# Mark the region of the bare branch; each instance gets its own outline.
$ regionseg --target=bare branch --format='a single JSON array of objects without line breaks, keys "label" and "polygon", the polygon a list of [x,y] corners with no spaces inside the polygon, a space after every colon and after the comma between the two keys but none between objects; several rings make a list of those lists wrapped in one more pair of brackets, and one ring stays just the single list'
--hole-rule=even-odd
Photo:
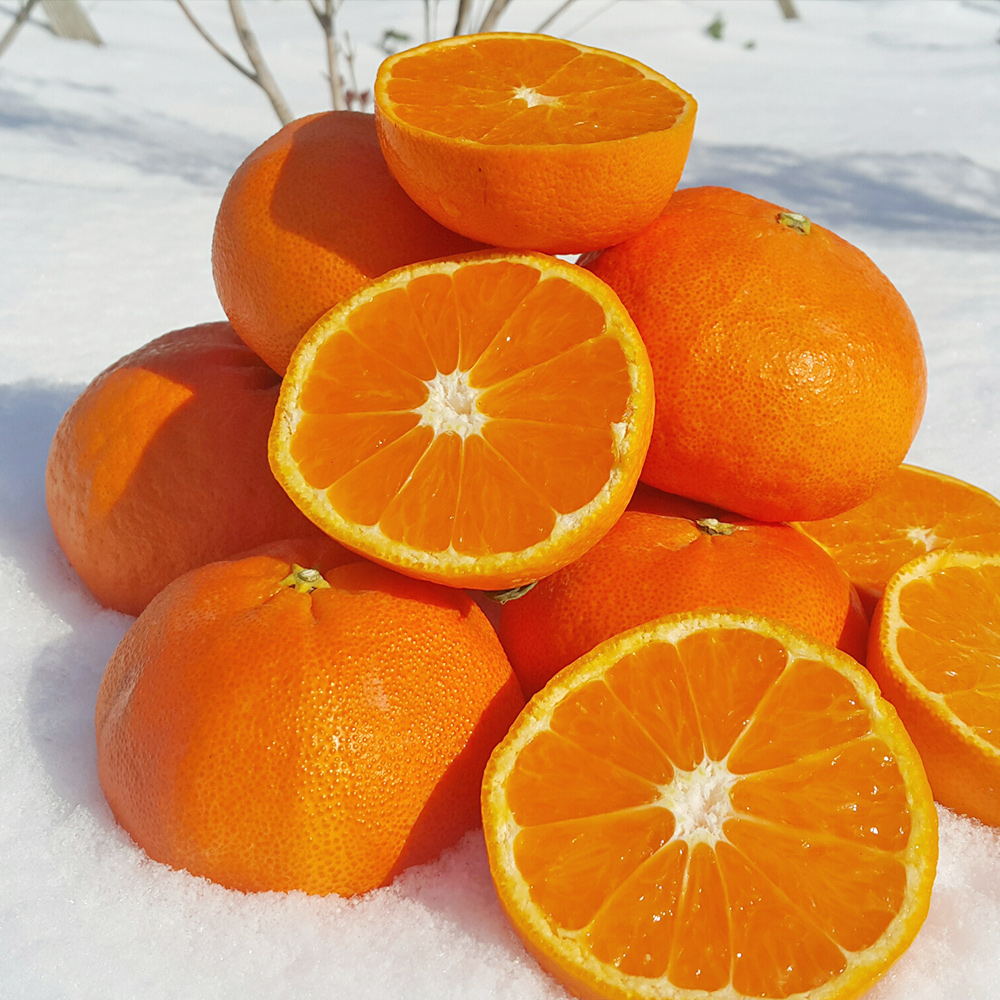
[{"label": "bare branch", "polygon": [[43,9],[57,37],[86,41],[96,46],[102,46],[104,43],[79,0],[41,0]]},{"label": "bare branch", "polygon": [[22,4],[11,24],[0,40],[0,55],[10,46],[19,30],[28,19],[32,8],[37,0],[23,0]]},{"label": "bare branch", "polygon": [[207,31],[194,16],[184,0],[175,0],[182,11],[201,36],[209,43],[211,47],[236,69],[261,88],[265,93],[282,125],[288,124],[294,118],[264,60],[239,0],[229,0],[230,11],[239,40],[250,62],[252,68],[248,68],[242,64],[220,45]]},{"label": "bare branch", "polygon": [[458,5],[456,19],[453,31],[454,36],[465,34],[472,9],[472,4],[473,0],[459,0]]},{"label": "bare branch", "polygon": [[603,14],[617,3],[619,0],[606,0],[605,4],[593,12],[576,25],[568,32],[564,34],[568,37],[574,34],[584,26],[588,24]]},{"label": "bare branch", "polygon": [[342,81],[338,66],[339,46],[336,35],[336,15],[339,5],[332,0],[324,0],[322,9],[316,0],[309,0],[310,6],[325,35],[328,75],[331,92],[331,102],[334,110],[347,110],[347,103],[343,91]]},{"label": "bare branch", "polygon": [[347,64],[350,82],[350,87],[346,95],[346,104],[349,109],[353,108],[356,103],[358,110],[364,111],[370,98],[370,91],[361,92],[358,86],[354,59],[356,52],[349,35],[345,30],[343,35],[344,43],[343,48],[346,65]]},{"label": "bare branch", "polygon": [[184,0],[175,0],[188,19],[198,32],[210,45],[214,50],[239,71],[253,81],[257,82],[254,72],[241,64],[217,42],[202,26],[194,16]]},{"label": "bare branch", "polygon": [[785,19],[797,19],[799,15],[794,4],[794,0],[777,0],[779,6],[782,14]]},{"label": "bare branch", "polygon": [[287,124],[293,120],[293,116],[279,88],[264,59],[245,15],[241,0],[229,0],[230,11],[241,44],[256,74],[255,82],[264,90],[282,124]]},{"label": "bare branch", "polygon": [[494,27],[510,0],[492,0],[490,6],[487,10],[479,26],[478,31],[483,32],[494,30]]},{"label": "bare branch", "polygon": [[551,14],[535,29],[535,33],[542,33],[547,28],[567,9],[574,3],[574,0],[564,0],[564,2]]}]

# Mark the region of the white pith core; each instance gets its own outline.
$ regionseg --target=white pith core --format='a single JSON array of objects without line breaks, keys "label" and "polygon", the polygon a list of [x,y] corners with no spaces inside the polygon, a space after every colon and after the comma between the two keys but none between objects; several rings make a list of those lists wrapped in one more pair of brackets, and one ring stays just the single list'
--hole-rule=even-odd
[{"label": "white pith core", "polygon": [[429,426],[436,434],[455,433],[464,439],[471,435],[480,433],[489,418],[478,410],[478,400],[481,390],[471,387],[468,381],[468,372],[456,370],[450,373],[439,373],[425,383],[428,389],[428,399],[416,411],[420,416],[420,425]]},{"label": "white pith core", "polygon": [[559,98],[554,96],[545,95],[530,87],[520,86],[514,90],[513,98],[524,100],[529,108],[541,105],[559,104]]},{"label": "white pith core", "polygon": [[926,552],[931,551],[935,546],[937,542],[937,537],[931,528],[911,527],[906,533],[907,539],[912,542],[922,544]]},{"label": "white pith core", "polygon": [[729,772],[725,761],[716,761],[706,758],[691,771],[675,770],[672,782],[662,788],[661,803],[673,813],[676,823],[673,839],[684,840],[691,846],[697,843],[706,843],[711,847],[724,838],[723,829],[724,822],[735,815],[730,798],[730,791],[738,778]]}]

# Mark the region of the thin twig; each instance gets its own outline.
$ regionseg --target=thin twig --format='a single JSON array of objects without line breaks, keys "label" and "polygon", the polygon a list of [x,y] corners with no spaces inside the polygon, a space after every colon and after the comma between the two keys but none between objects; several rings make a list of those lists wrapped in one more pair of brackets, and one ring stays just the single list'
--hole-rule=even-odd
[{"label": "thin twig", "polygon": [[364,111],[370,96],[369,92],[361,92],[358,86],[354,60],[356,52],[350,38],[349,33],[345,30],[343,34],[344,43],[343,48],[350,81],[350,87],[346,96],[346,103],[349,110],[356,102],[358,110]]},{"label": "thin twig", "polygon": [[41,0],[43,11],[56,37],[77,40],[86,41],[96,46],[103,46],[104,43],[79,0]]},{"label": "thin twig", "polygon": [[13,21],[0,40],[0,56],[13,41],[16,35],[28,18],[31,10],[37,0],[24,0]]},{"label": "thin twig", "polygon": [[568,32],[565,33],[565,37],[571,37],[583,27],[602,15],[619,1],[617,0],[608,0],[605,4],[576,25]]},{"label": "thin twig", "polygon": [[785,19],[797,19],[799,16],[794,4],[794,0],[777,0],[779,6],[782,14]]},{"label": "thin twig", "polygon": [[535,33],[542,33],[567,9],[576,1],[574,0],[564,0],[564,2],[551,14],[535,29]]},{"label": "thin twig", "polygon": [[230,12],[241,44],[256,74],[256,82],[265,92],[282,124],[287,124],[293,120],[293,116],[278,86],[265,61],[245,15],[241,0],[229,0]]},{"label": "thin twig", "polygon": [[456,19],[453,31],[453,36],[458,36],[466,33],[469,19],[471,13],[473,0],[459,0],[458,5]]},{"label": "thin twig", "polygon": [[494,30],[494,27],[510,0],[492,0],[490,6],[487,10],[479,26],[478,31],[483,32]]},{"label": "thin twig", "polygon": [[346,110],[348,105],[343,92],[343,84],[339,70],[339,45],[336,35],[336,16],[340,3],[333,0],[324,0],[322,9],[316,0],[309,0],[310,6],[325,35],[329,83],[330,85],[332,106],[334,110]]},{"label": "thin twig", "polygon": [[198,32],[210,45],[220,55],[235,68],[254,82],[257,82],[253,70],[244,66],[219,44],[202,26],[188,7],[184,0],[175,0],[190,22]]},{"label": "thin twig", "polygon": [[211,47],[236,69],[261,88],[266,94],[282,125],[288,124],[294,118],[262,56],[239,0],[229,0],[230,10],[236,30],[242,46],[251,64],[251,68],[247,68],[234,57],[213,38],[194,16],[184,0],[175,0],[192,25]]}]

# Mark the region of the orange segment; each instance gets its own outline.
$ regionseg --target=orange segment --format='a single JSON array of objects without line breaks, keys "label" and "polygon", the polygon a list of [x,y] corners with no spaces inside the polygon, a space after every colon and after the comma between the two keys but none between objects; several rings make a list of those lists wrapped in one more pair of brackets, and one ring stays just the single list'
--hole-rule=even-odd
[{"label": "orange segment", "polygon": [[915,466],[903,464],[869,500],[839,516],[823,520],[798,522],[796,526],[823,546],[850,577],[870,615],[889,578],[905,563],[929,551],[944,548],[1000,552],[1000,501],[985,491],[959,479]]},{"label": "orange segment", "polygon": [[873,620],[869,648],[870,668],[889,700],[893,702],[921,754],[935,797],[944,805],[1000,827],[1000,554],[941,549],[911,560],[890,578]]},{"label": "orange segment", "polygon": [[919,755],[898,718],[865,670],[848,656],[783,625],[752,615],[708,611],[667,617],[620,634],[569,665],[533,698],[490,759],[483,785],[483,817],[490,867],[502,907],[530,951],[572,994],[589,998],[688,1000],[692,996],[730,1000],[808,996],[814,1000],[858,998],[910,944],[927,914],[937,855],[937,816]]},{"label": "orange segment", "polygon": [[891,854],[833,838],[811,837],[806,841],[796,831],[765,823],[737,820],[727,826],[727,840],[733,848],[745,857],[752,857],[756,868],[787,898],[796,902],[814,923],[839,946],[851,951],[858,951],[873,944],[888,926],[904,898],[907,879],[907,867]]},{"label": "orange segment", "polygon": [[716,853],[704,843],[694,843],[686,869],[670,953],[666,979],[683,989],[715,990],[725,986],[728,981],[732,957],[732,943],[728,925],[727,902],[727,887],[722,878]]},{"label": "orange segment", "polygon": [[[745,915],[745,919],[732,926],[732,985],[738,994],[748,996],[786,996],[820,989],[845,973],[848,967],[848,958],[831,938],[812,922],[795,900],[791,899],[744,854],[721,841],[717,848],[730,909]],[[768,961],[760,962],[761,954],[766,954]]]},{"label": "orange segment", "polygon": [[[379,521],[382,529],[388,537],[408,544],[415,543],[433,551],[443,551],[451,544],[454,528],[462,471],[462,445],[457,435],[442,435],[435,438],[414,467],[409,477],[383,511]],[[431,506],[424,502],[427,491],[439,501]]]},{"label": "orange segment", "polygon": [[386,163],[403,188],[431,216],[457,233],[477,232],[489,244],[570,254],[609,246],[642,229],[660,213],[676,187],[688,153],[696,111],[695,99],[656,71],[622,55],[543,35],[492,32],[438,40],[391,56],[380,66],[375,85],[376,122]]},{"label": "orange segment", "polygon": [[[846,843],[856,843],[896,851],[905,846],[910,832],[906,806],[906,791],[890,748],[881,739],[865,738],[801,760],[776,771],[747,774],[733,790],[731,798],[734,809],[786,827],[835,837]],[[809,795],[804,797],[795,793],[803,787],[809,787]]]},{"label": "orange segment", "polygon": [[[506,462],[527,481],[532,483],[542,499],[559,513],[568,513],[584,505],[602,487],[611,471],[613,436],[607,425],[603,428],[575,427],[531,421],[499,418],[493,420],[483,428],[483,437]],[[594,461],[594,455],[605,455],[605,463]]]},{"label": "orange segment", "polygon": [[[426,386],[420,376],[412,374],[403,367],[414,345],[401,338],[402,344],[396,351],[402,357],[393,364],[379,351],[384,345],[376,341],[369,343],[362,340],[370,319],[366,309],[355,336],[347,335],[327,339],[318,352],[316,375],[303,390],[301,404],[304,413],[325,416],[330,414],[406,410],[411,410],[425,402],[428,394]],[[378,332],[380,324],[371,324]],[[391,315],[391,310],[386,308],[385,313]]]},{"label": "orange segment", "polygon": [[549,361],[601,334],[605,325],[604,309],[589,293],[567,282],[547,282],[543,281],[528,293],[511,314],[510,318],[470,370],[470,383],[479,388],[484,388]]},{"label": "orange segment", "polygon": [[[514,859],[531,895],[566,930],[580,930],[588,926],[609,894],[643,862],[668,843],[674,831],[674,818],[666,809],[619,811],[611,816],[592,817],[527,827],[517,834],[513,847]],[[569,853],[560,849],[568,842],[576,848]]]},{"label": "orange segment", "polygon": [[477,266],[471,264],[453,273],[452,280],[462,319],[459,366],[461,370],[468,371],[493,341],[500,329],[541,277],[537,269],[510,261],[506,266],[499,266],[494,262]]},{"label": "orange segment", "polygon": [[292,458],[302,466],[303,474],[320,488],[331,485],[356,466],[416,427],[420,419],[411,410],[385,413],[303,414],[301,426],[303,431],[301,441],[308,442],[311,438],[320,437],[343,442],[343,447],[336,451],[314,452],[299,442],[293,447]]},{"label": "orange segment", "polygon": [[670,958],[670,946],[678,920],[679,904],[687,870],[688,848],[682,841],[672,840],[622,882],[598,911],[591,923],[590,945],[599,961],[615,965],[627,974],[650,978],[664,975]]},{"label": "orange segment", "polygon": [[493,251],[417,265],[388,274],[329,311],[302,340],[284,379],[269,443],[272,470],[289,495],[315,523],[351,549],[408,574],[455,585],[488,589],[518,586],[554,572],[589,549],[619,518],[635,485],[650,437],[652,393],[647,353],[627,313],[606,286],[581,268],[544,255]]},{"label": "orange segment", "polygon": [[[479,554],[517,552],[541,543],[555,528],[557,512],[543,501],[531,484],[497,452],[489,444],[484,435],[468,436],[462,446],[464,461],[458,511],[451,546],[454,552],[474,559]],[[431,494],[425,497],[430,503],[438,499]]]}]

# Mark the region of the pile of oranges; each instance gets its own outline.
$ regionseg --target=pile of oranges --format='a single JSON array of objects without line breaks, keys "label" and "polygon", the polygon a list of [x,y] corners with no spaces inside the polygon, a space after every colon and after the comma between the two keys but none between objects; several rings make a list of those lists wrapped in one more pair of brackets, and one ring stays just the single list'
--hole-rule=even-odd
[{"label": "pile of oranges", "polygon": [[538,35],[491,33],[437,41],[388,57],[377,74],[375,114],[318,113],[287,125],[243,162],[222,197],[211,254],[216,285],[227,319],[165,334],[102,372],[63,417],[50,450],[46,497],[55,534],[70,563],[101,604],[138,616],[107,666],[95,709],[99,778],[115,818],[153,858],[243,891],[364,892],[431,858],[482,822],[497,898],[528,949],[570,992],[587,997],[858,997],[908,947],[927,913],[938,851],[934,800],[1000,826],[1000,712],[995,699],[1000,613],[1000,502],[964,482],[902,463],[923,414],[927,374],[916,324],[897,290],[862,252],[800,214],[726,188],[677,188],[697,114],[695,99],[657,72],[618,54]]}]

